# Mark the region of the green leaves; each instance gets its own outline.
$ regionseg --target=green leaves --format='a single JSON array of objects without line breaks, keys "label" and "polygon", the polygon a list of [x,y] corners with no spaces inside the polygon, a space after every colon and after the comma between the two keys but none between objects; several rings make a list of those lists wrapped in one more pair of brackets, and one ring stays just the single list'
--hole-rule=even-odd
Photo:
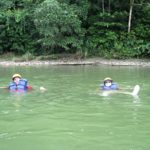
[{"label": "green leaves", "polygon": [[[83,35],[81,25],[81,21],[78,16],[75,12],[74,9],[67,4],[65,3],[59,3],[58,1],[54,0],[45,0],[44,2],[39,5],[40,6],[36,8],[34,15],[35,17],[34,22],[41,36],[42,37],[40,41],[43,46],[46,46],[51,49],[56,47],[60,47],[65,49],[66,50],[72,47],[77,48],[81,47],[82,44],[83,43],[78,41],[82,41],[82,37]],[[46,42],[49,40],[51,40],[50,42]]]},{"label": "green leaves", "polygon": [[1,45],[2,46],[1,50],[2,54],[4,52],[13,52],[17,54],[22,54],[27,52],[28,51],[33,51],[33,41],[31,41],[31,35],[33,34],[28,33],[29,29],[30,31],[32,30],[29,25],[28,27],[30,21],[29,18],[29,12],[30,12],[27,6],[29,7],[30,2],[22,0],[18,1],[7,0],[7,1],[2,0],[0,3],[1,10],[3,10],[0,13],[0,26],[3,26],[3,32],[0,33],[0,38],[3,41]]},{"label": "green leaves", "polygon": [[26,54],[24,53],[38,54],[57,53],[61,51],[71,53],[80,53],[87,56],[90,55],[96,55],[111,58],[145,57],[150,56],[150,41],[149,43],[150,35],[150,9],[149,0],[136,0],[133,8],[131,24],[131,30],[130,34],[127,33],[128,25],[129,8],[130,4],[129,1],[123,0],[110,0],[106,1],[102,0],[36,0],[0,0],[0,7],[0,53],[11,52],[18,54]]}]

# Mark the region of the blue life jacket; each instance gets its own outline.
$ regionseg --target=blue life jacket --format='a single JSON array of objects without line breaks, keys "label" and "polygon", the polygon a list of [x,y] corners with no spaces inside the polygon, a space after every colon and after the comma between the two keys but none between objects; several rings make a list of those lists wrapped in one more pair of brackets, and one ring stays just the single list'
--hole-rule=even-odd
[{"label": "blue life jacket", "polygon": [[20,79],[18,85],[14,82],[11,82],[9,85],[9,90],[14,91],[23,91],[27,90],[27,80],[25,79]]},{"label": "blue life jacket", "polygon": [[111,86],[107,86],[103,85],[105,84],[101,85],[101,89],[104,90],[117,90],[118,89],[118,85],[116,83],[112,83],[112,85]]}]

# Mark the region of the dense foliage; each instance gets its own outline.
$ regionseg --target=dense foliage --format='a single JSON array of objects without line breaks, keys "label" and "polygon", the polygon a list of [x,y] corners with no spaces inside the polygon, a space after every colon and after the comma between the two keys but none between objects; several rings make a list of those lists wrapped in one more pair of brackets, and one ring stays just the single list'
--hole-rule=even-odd
[{"label": "dense foliage", "polygon": [[0,54],[4,54],[10,52],[21,55],[28,53],[34,55],[38,55],[60,53],[77,53],[83,56],[100,56],[108,58],[130,58],[150,57],[150,5],[149,0],[100,0],[0,0],[0,7]]}]

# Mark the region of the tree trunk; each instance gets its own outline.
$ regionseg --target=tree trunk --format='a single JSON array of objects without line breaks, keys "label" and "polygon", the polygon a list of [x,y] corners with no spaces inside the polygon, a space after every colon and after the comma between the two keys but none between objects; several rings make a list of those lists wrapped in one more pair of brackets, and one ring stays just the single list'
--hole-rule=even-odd
[{"label": "tree trunk", "polygon": [[110,14],[110,8],[111,10],[110,5],[110,0],[109,0],[108,5],[108,10]]},{"label": "tree trunk", "polygon": [[128,33],[130,33],[131,29],[131,23],[132,17],[132,13],[134,2],[134,0],[130,0],[130,9],[129,13],[128,26]]},{"label": "tree trunk", "polygon": [[102,0],[102,11],[104,14],[105,11],[104,0]]}]

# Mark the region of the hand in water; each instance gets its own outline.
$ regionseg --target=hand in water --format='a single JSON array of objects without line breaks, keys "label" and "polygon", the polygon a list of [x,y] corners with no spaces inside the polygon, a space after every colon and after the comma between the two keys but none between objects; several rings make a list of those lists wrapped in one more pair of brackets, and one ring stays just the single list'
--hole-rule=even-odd
[{"label": "hand in water", "polygon": [[48,90],[46,88],[42,87],[40,87],[40,91],[44,92],[44,91]]}]

